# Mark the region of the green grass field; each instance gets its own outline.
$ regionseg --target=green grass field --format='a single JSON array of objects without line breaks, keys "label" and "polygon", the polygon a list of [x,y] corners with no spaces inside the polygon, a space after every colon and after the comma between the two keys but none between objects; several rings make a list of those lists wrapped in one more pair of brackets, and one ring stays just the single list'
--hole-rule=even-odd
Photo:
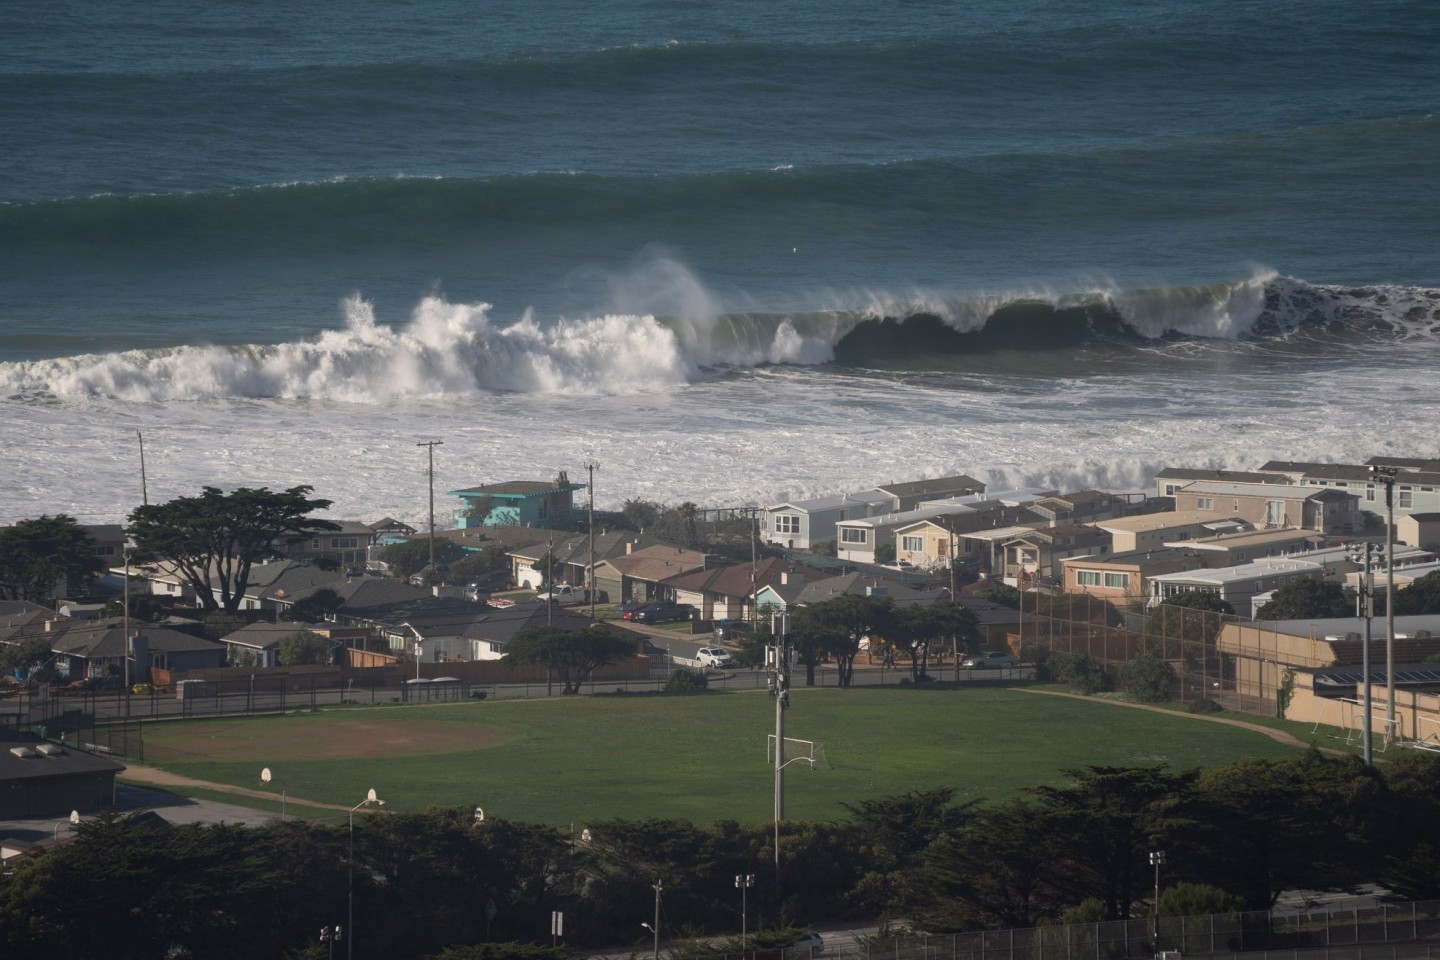
[{"label": "green grass field", "polygon": [[[765,820],[772,814],[773,774],[766,761],[766,735],[774,731],[773,701],[762,691],[683,697],[590,697],[330,711],[306,715],[155,723],[146,728],[147,763],[188,777],[255,788],[261,767],[269,766],[291,796],[351,806],[372,786],[393,810],[418,812],[430,806],[481,805],[491,817],[578,825],[609,817]],[[1064,782],[1060,770],[1092,764],[1129,765],[1168,763],[1173,769],[1214,766],[1242,757],[1279,758],[1295,751],[1259,733],[1193,718],[1007,689],[796,689],[787,716],[787,736],[822,743],[827,765],[813,771],[798,763],[786,769],[788,819],[842,818],[842,804],[947,784],[962,798],[995,799],[1018,795],[1027,786]]]}]

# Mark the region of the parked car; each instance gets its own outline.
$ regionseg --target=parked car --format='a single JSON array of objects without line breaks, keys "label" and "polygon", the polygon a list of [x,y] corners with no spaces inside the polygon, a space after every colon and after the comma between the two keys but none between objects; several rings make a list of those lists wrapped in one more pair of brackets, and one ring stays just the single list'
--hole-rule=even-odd
[{"label": "parked car", "polygon": [[696,659],[702,667],[730,668],[734,666],[734,661],[729,651],[719,647],[700,647],[696,654]]},{"label": "parked car", "polygon": [[693,614],[693,607],[687,604],[683,604],[667,601],[649,603],[635,610],[629,618],[637,622],[645,622],[654,623],[690,619]]},{"label": "parked car", "polygon": [[743,620],[723,618],[714,621],[713,630],[713,639],[717,642],[724,642],[736,639],[738,634],[747,633],[750,628],[750,622]]},{"label": "parked car", "polygon": [[619,615],[622,619],[633,620],[635,611],[642,607],[647,605],[651,601],[637,600],[632,600],[621,603],[618,608]]},{"label": "parked car", "polygon": [[823,952],[823,939],[819,933],[810,930],[793,943],[787,950],[808,950],[811,954]]},{"label": "parked car", "polygon": [[962,661],[961,666],[967,669],[1010,668],[1019,667],[1019,661],[1017,657],[1002,651],[990,651],[969,656]]}]

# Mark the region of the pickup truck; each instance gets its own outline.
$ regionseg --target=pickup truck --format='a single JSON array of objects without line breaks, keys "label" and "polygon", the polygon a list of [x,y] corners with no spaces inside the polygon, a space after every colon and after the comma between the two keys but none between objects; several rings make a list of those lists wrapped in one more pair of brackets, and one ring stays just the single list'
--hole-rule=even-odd
[{"label": "pickup truck", "polygon": [[537,600],[561,603],[582,603],[588,599],[588,592],[586,588],[565,584],[557,584],[548,589],[537,594]]}]

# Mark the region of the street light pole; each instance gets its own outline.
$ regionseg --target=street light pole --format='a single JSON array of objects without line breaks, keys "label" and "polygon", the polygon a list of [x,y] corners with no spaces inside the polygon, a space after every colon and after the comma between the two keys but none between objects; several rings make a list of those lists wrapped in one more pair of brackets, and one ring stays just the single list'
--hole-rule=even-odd
[{"label": "street light pole", "polygon": [[587,587],[590,603],[590,616],[593,621],[596,616],[596,596],[597,592],[594,581],[595,559],[594,528],[594,473],[601,467],[598,463],[591,461],[586,463],[586,467],[588,475],[588,498],[589,560],[587,579]]},{"label": "street light pole", "polygon": [[1368,470],[1374,479],[1385,486],[1386,518],[1386,553],[1387,575],[1386,616],[1386,681],[1387,703],[1386,727],[1384,737],[1387,744],[1394,738],[1396,721],[1394,674],[1394,596],[1394,488],[1399,471],[1394,467],[1371,465]]},{"label": "street light pole", "polygon": [[1372,619],[1373,615],[1374,583],[1372,554],[1377,548],[1367,540],[1363,549],[1352,554],[1352,559],[1364,564],[1363,572],[1357,593],[1357,604],[1364,620],[1362,659],[1363,687],[1363,737],[1363,758],[1366,766],[1373,766],[1373,719],[1371,663]]},{"label": "street light pole", "polygon": [[774,636],[772,690],[776,705],[775,711],[774,804],[774,854],[777,895],[780,888],[780,833],[784,812],[785,712],[789,704],[788,659],[786,645],[789,622],[788,613],[775,613],[772,622],[772,632]]},{"label": "street light pole", "polygon": [[423,446],[428,448],[429,506],[429,565],[432,577],[434,576],[435,566],[435,531],[434,508],[433,457],[434,446],[443,445],[443,441],[433,440],[432,441],[418,442],[416,446]]},{"label": "street light pole", "polygon": [[1162,850],[1150,852],[1150,863],[1154,866],[1155,876],[1155,896],[1153,933],[1155,950],[1158,954],[1160,939],[1160,916],[1159,912],[1160,902],[1161,867],[1166,863],[1166,853]]},{"label": "street light pole", "polygon": [[747,909],[748,889],[753,887],[755,879],[753,873],[735,876],[735,886],[742,890],[742,937],[741,941],[742,953],[742,960],[746,953],[747,929]]},{"label": "street light pole", "polygon": [[366,799],[351,808],[349,814],[349,851],[348,864],[347,925],[349,936],[347,943],[347,960],[353,960],[354,931],[353,892],[354,858],[354,813],[362,807],[372,804],[383,806],[385,802],[377,797],[375,789],[370,788]]}]

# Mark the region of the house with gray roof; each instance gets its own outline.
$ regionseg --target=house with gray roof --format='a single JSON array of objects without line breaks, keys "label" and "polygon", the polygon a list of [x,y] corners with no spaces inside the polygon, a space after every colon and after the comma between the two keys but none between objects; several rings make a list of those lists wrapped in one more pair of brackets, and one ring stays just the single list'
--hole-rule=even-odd
[{"label": "house with gray roof", "polygon": [[816,544],[837,539],[836,522],[889,512],[894,502],[893,496],[880,490],[801,500],[789,500],[766,507],[761,526],[761,539],[789,548],[810,550]]},{"label": "house with gray roof", "polygon": [[74,679],[97,679],[126,676],[127,649],[129,656],[129,676],[132,683],[148,682],[150,667],[178,671],[220,667],[226,664],[226,649],[224,644],[158,625],[130,623],[131,635],[127,646],[124,618],[109,618],[101,620],[71,621],[48,621],[46,635],[51,641],[51,650],[60,655],[56,660],[61,675]]},{"label": "house with gray roof", "polygon": [[1195,481],[1179,489],[1175,495],[1175,510],[1207,512],[1219,518],[1231,518],[1243,521],[1258,529],[1295,528],[1334,534],[1363,530],[1365,523],[1359,508],[1360,500],[1356,493],[1343,489],[1316,486],[1218,481]]},{"label": "house with gray roof", "polygon": [[1409,515],[1440,512],[1440,461],[1400,458],[1374,458],[1366,464],[1336,464],[1283,461],[1269,461],[1260,470],[1283,476],[1299,485],[1341,490],[1359,497],[1359,508],[1378,522],[1383,520],[1386,513],[1385,487],[1371,472],[1371,466],[1389,466],[1396,470],[1393,499],[1393,508],[1396,519]]},{"label": "house with gray roof", "polygon": [[463,505],[455,511],[455,526],[464,528],[482,526],[503,526],[507,525],[551,528],[568,522],[574,514],[574,492],[586,489],[586,485],[569,481],[566,471],[561,470],[554,481],[513,480],[450,491],[451,495],[460,497]]},{"label": "house with gray roof", "polygon": [[508,551],[514,582],[519,586],[533,589],[548,581],[579,586],[587,585],[591,562],[598,568],[605,561],[623,556],[645,548],[661,545],[662,541],[651,535],[628,530],[617,530],[596,534],[592,559],[589,534],[570,534],[548,537],[542,541]]},{"label": "house with gray roof", "polygon": [[985,493],[987,487],[984,482],[966,475],[953,476],[879,485],[874,489],[892,498],[888,513],[902,513],[916,508],[924,502]]},{"label": "house with gray roof", "polygon": [[1154,496],[1159,497],[1173,497],[1179,489],[1195,481],[1212,481],[1254,483],[1284,483],[1289,482],[1286,478],[1270,473],[1255,471],[1241,471],[1207,468],[1175,468],[1167,467],[1158,472],[1154,479]]}]

